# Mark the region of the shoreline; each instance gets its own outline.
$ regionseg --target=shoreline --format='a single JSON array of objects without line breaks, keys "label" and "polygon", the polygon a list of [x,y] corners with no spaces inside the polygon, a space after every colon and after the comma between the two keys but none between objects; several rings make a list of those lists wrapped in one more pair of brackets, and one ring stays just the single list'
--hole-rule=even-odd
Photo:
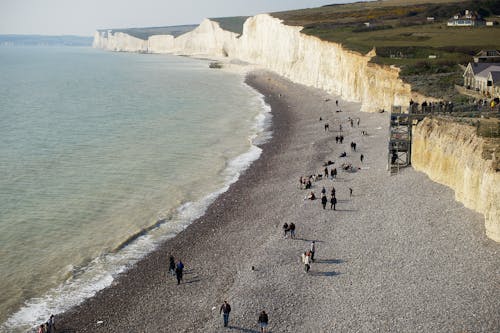
[{"label": "shoreline", "polygon": [[[173,253],[176,258],[182,258],[183,262],[188,266],[189,264],[190,255],[180,257],[175,253],[184,252],[181,250],[173,249],[180,245],[181,248],[186,248],[187,253],[190,241],[205,237],[203,235],[211,233],[207,229],[214,227],[220,228],[221,227],[217,221],[217,217],[221,216],[225,207],[231,199],[232,192],[241,192],[236,187],[245,187],[242,183],[250,181],[248,179],[242,180],[242,177],[249,178],[254,177],[248,175],[250,169],[259,168],[254,166],[258,162],[265,164],[266,147],[270,145],[275,141],[274,123],[273,121],[269,127],[268,123],[260,134],[272,133],[270,138],[264,138],[264,141],[257,144],[258,148],[262,149],[261,156],[256,160],[241,174],[239,179],[229,185],[229,189],[218,196],[213,203],[208,206],[203,216],[196,219],[182,231],[173,237],[167,240],[161,245],[143,258],[130,269],[118,276],[111,286],[99,291],[95,296],[86,300],[81,304],[61,314],[57,315],[57,320],[64,329],[75,329],[79,332],[102,330],[103,332],[114,331],[108,325],[97,325],[95,320],[93,329],[88,328],[87,314],[82,314],[79,309],[84,307],[99,308],[98,313],[102,310],[101,306],[106,307],[104,299],[107,298],[109,293],[113,294],[112,289],[125,288],[123,285],[129,283],[137,283],[136,278],[130,278],[138,273],[134,271],[143,271],[142,266],[150,266],[145,261],[159,263],[158,255],[162,256],[166,253]],[[250,68],[239,66],[227,66],[227,63],[222,70],[233,72],[248,76],[250,72],[255,71],[255,67]],[[267,98],[263,92],[245,80],[247,85],[262,95],[262,99],[266,102]],[[164,270],[167,266],[166,260],[164,265],[155,266],[155,270]],[[185,273],[187,277],[191,274],[190,270],[187,266]],[[274,115],[271,110],[271,116],[274,120]],[[102,319],[103,316],[96,316]],[[162,255],[157,253],[162,251]],[[86,323],[81,325],[77,323]],[[255,174],[256,170],[251,173]]]},{"label": "shoreline", "polygon": [[[220,187],[196,200],[183,202],[172,210],[176,212],[170,215],[176,224],[163,235],[152,241],[144,241],[143,236],[149,236],[153,232],[160,230],[164,227],[166,218],[159,219],[135,232],[107,251],[101,256],[89,259],[75,270],[84,271],[88,268],[92,271],[92,264],[97,259],[119,256],[128,256],[121,251],[135,247],[140,247],[133,254],[128,253],[129,263],[116,265],[96,277],[92,276],[85,281],[80,274],[75,280],[69,278],[58,285],[48,290],[40,297],[33,297],[25,300],[20,308],[10,314],[4,321],[0,322],[0,332],[4,329],[10,331],[13,326],[16,331],[22,331],[21,327],[25,328],[30,326],[25,323],[31,318],[32,323],[35,316],[30,316],[31,310],[36,309],[44,309],[49,314],[68,308],[73,304],[82,303],[94,293],[107,288],[115,283],[112,276],[117,276],[131,267],[152,249],[179,233],[188,225],[203,215],[207,208],[219,195],[227,190],[237,179],[239,175],[260,156],[261,150],[259,146],[269,139],[269,123],[270,107],[264,103],[264,97],[252,87],[244,83],[244,78],[248,69],[243,66],[235,66],[225,70],[229,73],[239,76],[238,85],[243,85],[255,95],[256,103],[261,108],[257,108],[258,114],[250,121],[252,133],[243,139],[249,143],[248,150],[227,160],[224,169],[217,174],[225,181]],[[44,305],[47,300],[52,300],[59,299],[52,308],[56,310],[48,312]],[[71,291],[78,296],[72,297]],[[49,318],[44,315],[38,317]],[[186,211],[192,212],[186,215]],[[37,321],[41,323],[44,319]],[[80,293],[80,289],[85,291]]]},{"label": "shoreline", "polygon": [[[465,222],[481,220],[481,216],[454,202],[451,191],[430,181],[424,175],[405,169],[397,183],[382,167],[386,157],[380,155],[387,131],[385,115],[359,113],[359,104],[342,102],[342,114],[332,114],[332,97],[321,90],[300,86],[269,72],[255,71],[247,74],[246,82],[263,94],[272,111],[272,138],[261,146],[262,154],[235,182],[209,206],[205,214],[118,277],[113,284],[78,306],[56,317],[60,327],[78,332],[122,332],[128,330],[151,332],[219,332],[221,323],[217,309],[225,298],[232,304],[231,330],[254,332],[258,313],[264,309],[270,314],[270,328],[273,332],[405,330],[442,331],[484,328],[489,331],[500,327],[499,319],[493,316],[499,307],[500,292],[495,287],[495,274],[498,270],[497,246],[481,235],[481,225]],[[347,148],[331,143],[336,131],[324,132],[318,116],[329,119],[331,127],[349,116],[361,117],[361,127],[369,130],[369,137],[361,138],[358,131],[346,129],[346,141],[356,140],[368,159],[355,174],[342,173],[336,182],[325,180],[314,185],[315,193],[319,194],[321,186],[335,186],[339,192],[339,212],[321,210],[319,202],[303,201],[305,192],[297,189],[298,176],[321,172],[322,162],[331,159],[337,161],[338,152]],[[449,208],[446,224],[463,222],[464,226],[452,232],[461,237],[470,236],[464,250],[454,255],[455,239],[441,240],[450,231],[433,223],[436,206]],[[319,243],[318,264],[313,264],[310,275],[305,275],[297,259],[313,238]],[[178,287],[167,273],[170,253],[186,264],[185,282]],[[283,240],[281,224],[294,221],[298,228],[298,240]],[[443,290],[443,284],[433,285],[451,273],[456,273],[442,300],[433,300],[432,296]],[[459,289],[472,304],[477,316],[463,316],[469,306],[457,300]],[[397,197],[413,199],[408,212],[399,211],[405,203],[386,204]],[[431,221],[426,226],[400,223],[412,219],[419,222]],[[355,187],[354,198],[345,197],[347,186]],[[423,275],[416,268],[425,266],[430,271]],[[481,276],[470,276],[469,271],[481,271]],[[465,288],[472,284],[475,288],[474,292]],[[416,299],[408,301],[408,293]],[[458,273],[453,269],[460,262]],[[423,198],[421,193],[432,194]],[[391,214],[394,209],[400,214]]]}]

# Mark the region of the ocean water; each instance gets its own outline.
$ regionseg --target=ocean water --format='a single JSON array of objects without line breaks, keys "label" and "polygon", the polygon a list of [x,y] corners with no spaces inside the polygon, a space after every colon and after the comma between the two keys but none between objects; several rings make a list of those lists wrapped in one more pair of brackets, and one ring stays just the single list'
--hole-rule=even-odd
[{"label": "ocean water", "polygon": [[244,84],[244,75],[208,68],[208,61],[165,55],[147,55],[105,52],[88,48],[52,47],[5,47],[0,49],[0,291],[0,331],[23,331],[47,319],[50,314],[63,311],[110,285],[115,277],[163,241],[181,231],[195,218],[202,215],[207,206],[234,181],[261,153],[255,142],[264,136],[269,110],[258,93]]}]

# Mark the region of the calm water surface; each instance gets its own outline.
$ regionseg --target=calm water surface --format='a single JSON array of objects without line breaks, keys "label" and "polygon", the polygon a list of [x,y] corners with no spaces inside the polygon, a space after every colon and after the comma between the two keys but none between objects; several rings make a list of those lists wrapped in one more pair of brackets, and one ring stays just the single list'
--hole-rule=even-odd
[{"label": "calm water surface", "polygon": [[[244,84],[242,75],[209,69],[206,61],[163,55],[146,55],[104,52],[88,48],[52,48],[0,47],[0,288],[0,329],[20,331],[46,319],[50,313],[59,313],[111,283],[114,277],[160,242],[178,232],[203,212],[206,206],[261,153],[251,141],[263,131],[267,109],[259,94]],[[136,237],[145,228],[146,234]]]}]

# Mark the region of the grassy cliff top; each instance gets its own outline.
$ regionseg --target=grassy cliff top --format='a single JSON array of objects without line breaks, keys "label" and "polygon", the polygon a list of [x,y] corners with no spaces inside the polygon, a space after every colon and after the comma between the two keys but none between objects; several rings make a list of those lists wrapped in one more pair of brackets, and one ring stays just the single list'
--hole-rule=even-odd
[{"label": "grassy cliff top", "polygon": [[479,12],[483,16],[489,16],[494,20],[500,20],[496,15],[500,15],[500,0],[470,0],[466,1],[448,0],[439,0],[431,2],[427,0],[389,0],[385,1],[361,2],[351,4],[326,6],[309,9],[272,13],[273,16],[282,19],[286,25],[304,26],[303,33],[315,36],[325,40],[341,43],[350,49],[365,53],[374,48],[417,47],[467,49],[477,51],[484,48],[496,48],[500,47],[499,31],[497,27],[470,28],[458,27],[447,27],[446,23],[455,14],[466,9]]},{"label": "grassy cliff top", "polygon": [[425,95],[441,98],[447,98],[454,94],[453,83],[460,83],[463,70],[458,66],[472,60],[472,56],[481,50],[500,49],[500,25],[476,27],[448,27],[447,23],[454,15],[467,9],[478,13],[492,22],[500,21],[500,0],[388,0],[384,1],[362,2],[340,5],[332,5],[308,9],[272,13],[273,16],[283,20],[286,25],[303,26],[302,33],[318,37],[323,40],[339,43],[347,48],[364,54],[375,48],[377,55],[372,61],[379,64],[396,65],[402,69],[401,76],[406,82],[411,83],[415,90]]},{"label": "grassy cliff top", "polygon": [[210,18],[210,20],[214,21],[219,23],[220,27],[224,30],[232,32],[239,34],[242,34],[243,30],[243,26],[244,22],[248,19],[248,16],[239,16],[237,17],[232,17],[214,18]]},{"label": "grassy cliff top", "polygon": [[102,29],[97,31],[104,32],[108,32],[115,33],[120,32],[125,33],[129,35],[143,40],[147,40],[150,36],[157,35],[171,35],[175,37],[181,35],[190,31],[194,30],[198,25],[182,25],[178,26],[154,27],[133,28],[121,29]]}]

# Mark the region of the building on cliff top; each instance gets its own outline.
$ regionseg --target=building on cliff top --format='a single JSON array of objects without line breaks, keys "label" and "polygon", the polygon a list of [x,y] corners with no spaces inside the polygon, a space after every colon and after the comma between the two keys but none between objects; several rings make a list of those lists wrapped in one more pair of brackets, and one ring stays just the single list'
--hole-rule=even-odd
[{"label": "building on cliff top", "polygon": [[464,10],[466,11],[460,11],[462,12],[456,14],[448,21],[447,26],[469,27],[484,26],[485,22],[477,12],[475,12],[468,10]]},{"label": "building on cliff top", "polygon": [[475,63],[482,62],[487,62],[491,63],[496,62],[500,62],[500,52],[497,50],[482,50],[476,54],[473,58]]},{"label": "building on cliff top", "polygon": [[464,87],[468,89],[473,90],[487,97],[500,97],[500,63],[496,63],[471,62],[468,65],[463,75],[464,79]]}]

